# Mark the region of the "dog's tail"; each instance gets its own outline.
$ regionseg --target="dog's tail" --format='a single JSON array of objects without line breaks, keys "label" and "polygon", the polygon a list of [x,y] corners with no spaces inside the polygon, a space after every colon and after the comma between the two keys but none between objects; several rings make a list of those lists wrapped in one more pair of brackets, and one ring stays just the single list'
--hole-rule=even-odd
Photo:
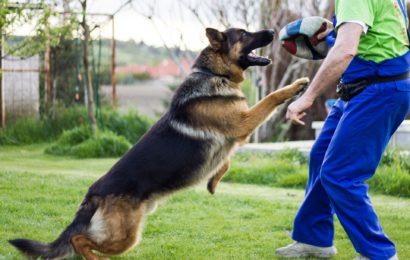
[{"label": "dog's tail", "polygon": [[57,259],[70,256],[70,255],[74,254],[74,250],[71,244],[71,239],[74,235],[79,234],[85,231],[89,223],[97,208],[95,204],[89,201],[84,201],[77,212],[75,217],[73,221],[60,235],[56,240],[48,244],[32,240],[24,239],[17,239],[9,240],[9,243],[16,247],[19,251],[31,259],[36,259],[40,257],[42,259]]}]

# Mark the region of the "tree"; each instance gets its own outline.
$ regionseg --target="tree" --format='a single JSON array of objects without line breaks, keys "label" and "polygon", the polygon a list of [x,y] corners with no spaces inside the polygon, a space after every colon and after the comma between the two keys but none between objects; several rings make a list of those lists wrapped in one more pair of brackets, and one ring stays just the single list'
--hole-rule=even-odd
[{"label": "tree", "polygon": [[[321,63],[320,61],[310,61],[297,58],[290,55],[282,48],[280,41],[274,41],[270,48],[266,49],[266,54],[272,58],[273,62],[270,66],[261,68],[262,76],[262,86],[261,91],[263,96],[291,82],[300,77],[306,76],[313,78]],[[331,20],[332,15],[334,11],[334,1],[300,0],[263,0],[261,4],[261,28],[273,28],[278,32],[287,24],[302,17],[313,16],[320,16],[325,17]],[[313,131],[306,127],[301,127],[285,122],[284,117],[286,108],[290,101],[276,110],[276,112],[274,116],[259,130],[261,140],[265,141],[272,140],[282,141],[288,139],[313,139],[314,135]],[[308,125],[315,120],[321,120],[326,117],[326,112],[324,104],[326,99],[334,96],[335,90],[329,90],[317,99],[306,119]]]},{"label": "tree", "polygon": [[[10,2],[6,0],[0,3],[0,30],[1,34],[0,41],[0,45],[4,50],[1,56],[2,58],[7,55],[17,56],[22,58],[44,53],[45,61],[44,60],[45,79],[46,83],[44,84],[45,90],[41,89],[42,95],[40,95],[40,111],[46,114],[55,106],[55,88],[52,87],[51,70],[50,66],[51,60],[51,49],[57,47],[64,39],[71,38],[78,24],[74,16],[67,16],[63,23],[50,25],[51,18],[58,16],[55,5],[51,5],[45,4],[42,0],[38,3],[34,4],[29,1],[24,3]],[[32,25],[31,31],[30,35],[15,37],[15,28],[23,27],[25,25]]]},{"label": "tree", "polygon": [[86,96],[87,100],[87,105],[88,115],[92,130],[95,136],[97,129],[97,123],[95,115],[94,106],[94,94],[92,82],[91,72],[89,68],[89,55],[88,48],[90,36],[90,31],[89,26],[87,23],[86,14],[87,4],[87,0],[81,1],[82,11],[82,18],[81,25],[83,29],[83,62],[85,81],[86,88],[87,94]]}]

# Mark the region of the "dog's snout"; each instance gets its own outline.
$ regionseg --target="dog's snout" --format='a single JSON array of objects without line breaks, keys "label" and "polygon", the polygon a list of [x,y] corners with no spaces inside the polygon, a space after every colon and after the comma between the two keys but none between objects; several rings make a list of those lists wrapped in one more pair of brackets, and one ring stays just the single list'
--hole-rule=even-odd
[{"label": "dog's snout", "polygon": [[267,30],[268,32],[269,33],[273,36],[275,33],[274,29],[269,29]]}]

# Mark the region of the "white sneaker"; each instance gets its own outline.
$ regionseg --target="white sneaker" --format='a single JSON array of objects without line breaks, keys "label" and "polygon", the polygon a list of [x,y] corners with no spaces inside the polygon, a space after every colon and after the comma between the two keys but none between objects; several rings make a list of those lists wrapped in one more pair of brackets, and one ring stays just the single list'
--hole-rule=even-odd
[{"label": "white sneaker", "polygon": [[[352,260],[370,260],[370,258],[369,258],[361,255],[357,257]],[[391,260],[399,260],[398,256],[397,255],[396,253],[395,255],[388,259]]]},{"label": "white sneaker", "polygon": [[328,247],[319,247],[311,245],[298,242],[296,242],[284,247],[280,248],[275,251],[276,255],[287,258],[307,257],[328,258],[332,257],[337,254],[337,250],[334,246]]}]

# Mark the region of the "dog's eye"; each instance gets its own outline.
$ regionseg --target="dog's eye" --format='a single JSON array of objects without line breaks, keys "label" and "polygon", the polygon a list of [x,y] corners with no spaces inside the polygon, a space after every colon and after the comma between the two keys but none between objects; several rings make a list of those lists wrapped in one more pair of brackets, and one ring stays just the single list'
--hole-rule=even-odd
[{"label": "dog's eye", "polygon": [[243,31],[240,35],[241,38],[244,38],[248,36],[248,33],[245,31]]}]

